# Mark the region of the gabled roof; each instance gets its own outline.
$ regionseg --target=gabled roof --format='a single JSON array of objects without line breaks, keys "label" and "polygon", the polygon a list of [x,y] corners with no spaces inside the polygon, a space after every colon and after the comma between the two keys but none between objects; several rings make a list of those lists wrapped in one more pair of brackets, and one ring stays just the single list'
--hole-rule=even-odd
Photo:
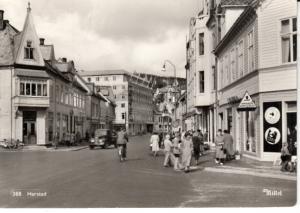
[{"label": "gabled roof", "polygon": [[[34,66],[45,66],[44,59],[43,59],[41,51],[39,47],[39,38],[38,38],[33,19],[31,12],[30,4],[29,3],[27,10],[27,14],[21,35],[20,41],[18,45],[15,47],[17,47],[17,51],[15,59],[15,63],[20,64],[22,64]],[[26,46],[28,41],[32,41],[32,46],[35,50],[34,55],[34,60],[24,60],[24,47]]]},{"label": "gabled roof", "polygon": [[237,35],[237,31],[238,31],[243,27],[246,25],[244,24],[253,18],[256,14],[256,12],[254,8],[250,6],[247,6],[247,7],[244,11],[238,18],[229,30],[225,35],[221,41],[219,42],[214,51],[214,52],[217,56],[229,42]]},{"label": "gabled roof", "polygon": [[14,63],[14,41],[14,37],[18,32],[17,30],[8,23],[8,21],[5,21],[5,26],[3,30],[0,30],[0,65],[10,65]]}]

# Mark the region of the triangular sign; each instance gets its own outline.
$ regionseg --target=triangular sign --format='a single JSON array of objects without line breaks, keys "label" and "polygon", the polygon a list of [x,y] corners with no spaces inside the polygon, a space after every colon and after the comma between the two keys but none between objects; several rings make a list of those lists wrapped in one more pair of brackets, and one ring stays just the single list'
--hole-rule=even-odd
[{"label": "triangular sign", "polygon": [[256,106],[248,92],[246,92],[239,105],[237,110],[240,111],[252,111],[256,109]]}]

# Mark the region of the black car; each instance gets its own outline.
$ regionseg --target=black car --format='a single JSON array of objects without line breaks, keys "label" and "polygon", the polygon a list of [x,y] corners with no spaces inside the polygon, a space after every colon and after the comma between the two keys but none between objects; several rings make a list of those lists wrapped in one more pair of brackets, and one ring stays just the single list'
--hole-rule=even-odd
[{"label": "black car", "polygon": [[114,145],[114,147],[117,147],[117,136],[116,132],[113,131],[109,129],[97,129],[95,132],[95,137],[92,137],[89,142],[89,147],[90,149],[94,149],[96,147],[107,148],[112,145]]}]

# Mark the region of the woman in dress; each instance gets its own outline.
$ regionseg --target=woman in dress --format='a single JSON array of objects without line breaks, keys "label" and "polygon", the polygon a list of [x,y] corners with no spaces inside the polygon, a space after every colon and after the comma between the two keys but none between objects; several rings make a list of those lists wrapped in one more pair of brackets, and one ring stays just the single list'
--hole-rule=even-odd
[{"label": "woman in dress", "polygon": [[154,132],[150,139],[150,144],[152,152],[154,157],[156,157],[157,153],[159,150],[159,136],[158,134]]},{"label": "woman in dress", "polygon": [[184,170],[186,173],[190,171],[190,166],[192,155],[193,150],[193,146],[191,134],[187,132],[185,135],[184,140],[182,142],[182,148],[181,146],[182,152],[182,165],[184,166]]},{"label": "woman in dress", "polygon": [[173,140],[173,152],[175,160],[174,161],[174,169],[175,171],[179,171],[181,167],[180,160],[180,156],[181,152],[180,148],[181,142],[180,138],[180,134],[178,133],[179,132],[175,133],[175,138]]},{"label": "woman in dress", "polygon": [[218,164],[223,165],[223,163],[226,157],[226,154],[224,154],[224,138],[222,134],[222,130],[220,128],[217,133],[217,135],[215,139],[216,149],[216,157],[215,161],[217,165]]}]

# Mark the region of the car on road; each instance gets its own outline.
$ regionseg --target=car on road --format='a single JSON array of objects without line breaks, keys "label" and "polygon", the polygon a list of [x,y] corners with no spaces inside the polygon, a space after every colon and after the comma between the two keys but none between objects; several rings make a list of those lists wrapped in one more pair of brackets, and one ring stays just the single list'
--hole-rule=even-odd
[{"label": "car on road", "polygon": [[104,149],[108,148],[109,146],[114,145],[115,149],[117,146],[117,136],[116,132],[109,129],[97,129],[95,132],[94,137],[90,138],[89,144],[89,148],[92,149],[93,149],[96,147],[100,147]]}]

